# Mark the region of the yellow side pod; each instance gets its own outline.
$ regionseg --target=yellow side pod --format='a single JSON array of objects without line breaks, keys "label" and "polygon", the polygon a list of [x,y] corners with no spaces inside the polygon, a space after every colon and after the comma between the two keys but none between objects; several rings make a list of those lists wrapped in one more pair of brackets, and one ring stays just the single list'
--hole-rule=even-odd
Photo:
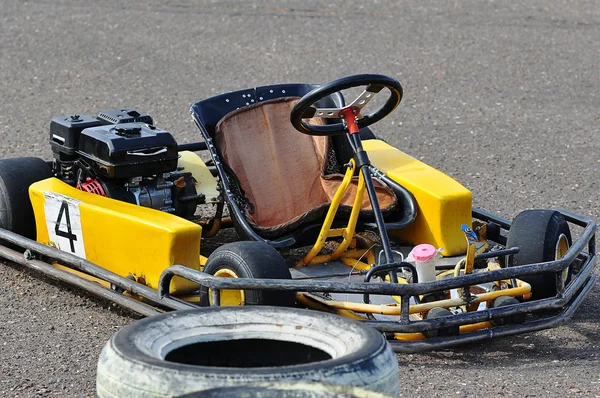
[{"label": "yellow side pod", "polygon": [[[55,178],[51,178],[32,184],[29,189],[29,193],[35,216],[38,242],[75,254],[119,275],[126,277],[134,277],[139,282],[156,289],[160,275],[164,269],[171,265],[180,264],[195,269],[200,269],[200,241],[202,228],[198,225],[173,215],[163,212],[119,201],[76,189]],[[198,287],[194,283],[176,277],[171,284],[171,294],[186,293]]]},{"label": "yellow side pod", "polygon": [[428,243],[445,250],[441,253],[445,256],[464,254],[467,246],[464,234],[461,230],[461,224],[472,225],[472,193],[450,177],[430,166],[409,156],[381,140],[374,139],[363,141],[363,147],[367,151],[372,164],[391,178],[402,185],[413,194],[418,205],[416,220],[408,227],[390,232],[399,238],[412,244]]}]

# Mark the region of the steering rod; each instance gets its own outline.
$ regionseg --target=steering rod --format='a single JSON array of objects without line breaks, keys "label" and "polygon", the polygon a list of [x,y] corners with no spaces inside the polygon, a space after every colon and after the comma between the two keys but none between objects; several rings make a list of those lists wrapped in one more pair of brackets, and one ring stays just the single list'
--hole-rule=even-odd
[{"label": "steering rod", "polygon": [[[379,202],[376,193],[371,174],[370,163],[367,152],[363,150],[361,139],[359,134],[360,129],[356,121],[356,116],[360,109],[349,106],[338,113],[344,121],[349,139],[354,149],[357,166],[363,174],[367,191],[372,208],[376,223],[380,236],[387,263],[394,263],[393,255],[384,219],[381,212],[374,209],[379,209]],[[392,282],[398,283],[397,273],[395,269],[391,269],[389,274]]]}]

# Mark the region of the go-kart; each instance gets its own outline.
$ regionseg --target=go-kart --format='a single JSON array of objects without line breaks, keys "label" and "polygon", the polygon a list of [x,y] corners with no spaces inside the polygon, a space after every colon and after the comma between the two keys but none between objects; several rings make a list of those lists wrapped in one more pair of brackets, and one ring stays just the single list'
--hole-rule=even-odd
[{"label": "go-kart", "polygon": [[[471,192],[448,176],[380,140],[368,127],[390,114],[402,100],[402,87],[394,78],[378,75],[354,75],[322,85],[300,84],[271,85],[226,93],[192,104],[190,112],[203,140],[180,145],[169,132],[156,127],[151,116],[132,109],[107,110],[94,117],[79,115],[52,118],[49,137],[55,159],[48,162],[33,157],[0,160],[0,256],[35,269],[113,301],[143,315],[202,306],[261,305],[299,306],[343,315],[375,327],[385,335],[397,352],[416,352],[553,327],[570,318],[595,283],[595,221],[564,210],[530,210],[522,212],[512,222],[472,207]],[[200,243],[228,227],[234,228],[241,241],[222,245],[205,258]],[[374,111],[367,111],[374,98],[387,93],[387,98]],[[347,103],[348,91],[363,88],[352,102]],[[570,227],[578,227],[575,240]]]}]

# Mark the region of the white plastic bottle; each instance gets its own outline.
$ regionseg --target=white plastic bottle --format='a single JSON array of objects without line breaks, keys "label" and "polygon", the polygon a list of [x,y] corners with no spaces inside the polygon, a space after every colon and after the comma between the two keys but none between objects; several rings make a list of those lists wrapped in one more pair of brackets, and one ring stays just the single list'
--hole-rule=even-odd
[{"label": "white plastic bottle", "polygon": [[421,244],[414,247],[411,253],[411,255],[414,260],[415,267],[417,271],[418,279],[418,283],[434,281],[436,280],[435,262],[435,256],[437,251],[433,245],[427,244]]}]

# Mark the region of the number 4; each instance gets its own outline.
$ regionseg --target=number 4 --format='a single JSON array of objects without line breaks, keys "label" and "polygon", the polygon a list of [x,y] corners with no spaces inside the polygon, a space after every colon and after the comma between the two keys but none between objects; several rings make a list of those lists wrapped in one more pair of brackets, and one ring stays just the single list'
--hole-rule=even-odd
[{"label": "number 4", "polygon": [[[71,232],[72,230],[70,218],[68,205],[67,201],[62,201],[62,202],[55,225],[55,232],[57,236],[63,237],[68,239],[70,243],[70,248],[72,253],[75,253],[75,249],[74,242],[77,241],[77,236]],[[61,221],[64,215],[66,221],[67,231],[60,231]]]}]

